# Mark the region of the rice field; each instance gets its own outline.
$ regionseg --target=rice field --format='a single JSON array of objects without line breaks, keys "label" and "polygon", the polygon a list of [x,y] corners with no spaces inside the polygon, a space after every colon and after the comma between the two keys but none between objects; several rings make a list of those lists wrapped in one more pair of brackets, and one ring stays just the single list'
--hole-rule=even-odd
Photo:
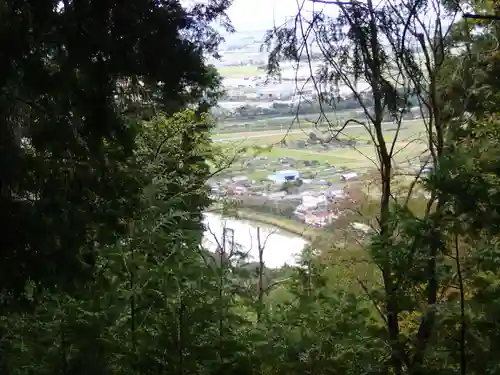
[{"label": "rice field", "polygon": [[[341,147],[324,150],[316,147],[300,148],[293,147],[293,141],[302,140],[307,140],[311,130],[305,129],[279,132],[275,130],[267,131],[215,135],[214,140],[229,149],[248,148],[247,154],[258,154],[273,159],[277,159],[281,157],[290,157],[300,160],[316,160],[322,163],[327,163],[336,167],[355,168],[359,170],[376,168],[377,158],[375,149],[366,130],[360,126],[353,126],[346,129],[340,137],[342,139],[351,139],[356,141],[356,147]],[[426,152],[426,145],[423,141],[424,127],[421,121],[409,121],[401,127],[394,148],[394,160],[398,166],[407,167],[419,162],[420,156]],[[387,125],[384,134],[386,138],[388,147],[392,146],[396,130],[393,125]],[[287,141],[287,146],[283,147],[282,140]],[[320,132],[316,131],[317,135],[324,136]]]},{"label": "rice field", "polygon": [[244,78],[261,75],[265,75],[265,71],[259,69],[254,65],[243,65],[241,66],[221,66],[217,68],[221,76],[225,78]]}]

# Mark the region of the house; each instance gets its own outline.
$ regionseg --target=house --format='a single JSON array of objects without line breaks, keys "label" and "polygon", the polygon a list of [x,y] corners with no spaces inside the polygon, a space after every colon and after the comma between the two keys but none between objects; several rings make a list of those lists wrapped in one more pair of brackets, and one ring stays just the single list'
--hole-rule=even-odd
[{"label": "house", "polygon": [[350,172],[341,175],[341,180],[343,181],[347,181],[351,180],[359,178],[358,177],[358,173],[354,172]]},{"label": "house", "polygon": [[345,197],[345,192],[342,190],[336,189],[338,190],[329,190],[325,192],[325,195],[328,197],[326,198],[335,199],[341,199]]},{"label": "house", "polygon": [[276,183],[283,183],[287,181],[294,181],[299,179],[300,178],[300,174],[298,171],[294,170],[283,170],[281,171],[277,171],[274,175],[270,175],[269,174],[268,179]]},{"label": "house", "polygon": [[304,222],[309,225],[317,227],[323,227],[331,223],[333,219],[333,217],[329,212],[325,211],[319,211],[321,212],[307,213],[304,218]]},{"label": "house", "polygon": [[298,205],[294,211],[294,215],[300,220],[304,221],[305,219],[305,217],[308,213],[308,208],[302,205]]},{"label": "house", "polygon": [[249,182],[249,180],[247,176],[234,176],[236,177],[232,177],[232,182],[237,183],[243,184]]},{"label": "house", "polygon": [[236,195],[243,195],[247,193],[247,188],[242,186],[235,186],[233,189],[233,193]]},{"label": "house", "polygon": [[431,164],[430,166],[424,167],[421,172],[423,174],[427,174],[433,171],[433,167]]},{"label": "house", "polygon": [[268,199],[275,200],[280,200],[284,198],[287,194],[287,192],[285,191],[277,191],[279,192],[274,192],[266,195]]},{"label": "house", "polygon": [[312,195],[302,195],[302,199],[301,206],[308,208],[315,208],[319,206],[320,205],[326,205],[327,201],[326,197],[323,195],[316,196]]}]

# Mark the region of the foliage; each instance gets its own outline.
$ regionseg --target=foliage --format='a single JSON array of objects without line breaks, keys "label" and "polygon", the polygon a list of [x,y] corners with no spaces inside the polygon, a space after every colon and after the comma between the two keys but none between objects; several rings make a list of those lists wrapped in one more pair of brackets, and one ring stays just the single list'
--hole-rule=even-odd
[{"label": "foliage", "polygon": [[300,178],[296,180],[286,181],[284,182],[279,190],[287,192],[289,194],[293,194],[294,192],[298,192],[298,188],[303,184],[302,178],[301,180]]},{"label": "foliage", "polygon": [[[211,203],[205,182],[211,177],[210,164],[221,168],[230,158],[209,141],[213,124],[206,112],[220,94],[220,80],[213,68],[204,64],[203,52],[215,53],[220,38],[209,23],[224,16],[228,1],[211,1],[187,10],[176,1],[83,2],[4,2],[0,11],[3,77],[0,109],[2,116],[0,157],[3,240],[0,285],[0,372],[7,375],[82,374],[244,374],[261,375],[302,374],[498,374],[499,251],[500,133],[497,87],[497,26],[450,20],[449,34],[438,14],[429,28],[420,15],[437,8],[452,15],[458,3],[388,1],[376,7],[370,2],[338,3],[339,15],[329,18],[321,12],[307,30],[315,31],[324,65],[318,76],[329,83],[350,85],[352,95],[363,108],[365,119],[353,121],[367,127],[378,157],[374,194],[354,187],[346,191],[350,198],[337,208],[344,213],[325,236],[318,236],[303,252],[298,266],[267,270],[263,261],[248,263],[244,254],[222,242],[214,253],[203,248],[203,213]],[[425,116],[432,172],[409,183],[407,196],[396,195],[394,148],[384,135],[383,124],[389,115],[399,127],[414,99]],[[278,45],[270,57],[275,64],[284,57],[304,62],[305,30],[274,30]],[[293,205],[274,208],[255,200],[265,210],[291,215]],[[369,97],[359,92],[357,84],[364,79],[372,89]],[[490,2],[472,2],[475,10],[492,9]],[[353,230],[353,221],[372,226],[370,231]],[[259,252],[276,251],[258,240]],[[420,65],[413,49],[419,47],[425,61]],[[292,189],[301,182],[286,183],[283,189]],[[387,79],[394,71],[404,80]],[[299,14],[294,26],[304,21]]]},{"label": "foliage", "polygon": [[127,1],[123,3],[67,0],[60,2],[7,1],[2,3],[0,14],[2,89],[0,108],[2,123],[0,127],[1,210],[3,247],[0,291],[15,296],[22,292],[26,280],[55,287],[74,287],[79,273],[84,279],[92,273],[92,265],[98,247],[114,243],[126,232],[125,222],[133,216],[141,185],[141,177],[129,171],[135,168],[133,155],[139,125],[135,112],[144,118],[150,117],[152,111],[162,109],[170,114],[190,104],[199,104],[202,110],[218,93],[220,80],[212,68],[205,65],[203,53],[215,53],[220,37],[208,23],[223,17],[229,2],[224,0],[211,1],[188,12],[176,1]]}]

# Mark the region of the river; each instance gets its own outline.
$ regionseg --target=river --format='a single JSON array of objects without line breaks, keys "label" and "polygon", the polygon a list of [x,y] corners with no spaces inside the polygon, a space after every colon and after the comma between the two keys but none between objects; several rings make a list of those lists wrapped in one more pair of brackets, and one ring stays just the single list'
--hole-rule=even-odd
[{"label": "river", "polygon": [[[260,226],[261,245],[265,244],[263,257],[266,267],[271,268],[278,268],[286,264],[291,265],[297,265],[297,257],[307,244],[307,241],[301,237],[273,227],[256,223],[249,221],[223,217],[219,214],[209,213],[204,213],[204,223],[206,227],[203,243],[206,248],[213,251],[218,247],[218,243],[222,244],[223,230],[225,227],[230,232],[234,233],[234,239],[235,247],[240,251],[248,254],[248,262],[258,261],[257,226]],[[226,234],[226,243],[229,242],[230,233]]]}]

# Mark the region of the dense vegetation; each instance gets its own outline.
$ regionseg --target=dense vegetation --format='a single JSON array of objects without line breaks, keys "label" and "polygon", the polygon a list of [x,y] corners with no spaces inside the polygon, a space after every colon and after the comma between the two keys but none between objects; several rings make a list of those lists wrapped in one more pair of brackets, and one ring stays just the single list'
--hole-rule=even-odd
[{"label": "dense vegetation", "polygon": [[[203,53],[216,53],[219,37],[209,24],[216,19],[224,22],[229,1],[213,0],[186,11],[177,1],[49,1],[5,0],[0,7],[0,65],[2,69],[0,104],[1,233],[0,274],[0,371],[1,375],[86,374],[287,374],[498,374],[500,366],[498,357],[500,296],[499,279],[500,130],[498,84],[500,23],[459,20],[441,23],[466,3],[413,1],[337,3],[338,17],[315,17],[308,27],[300,14],[292,28],[277,29],[270,36],[270,73],[283,58],[304,61],[304,30],[316,33],[325,67],[321,78],[346,83],[362,79],[370,84],[373,97],[368,103],[357,97],[378,154],[378,199],[358,191],[351,208],[376,230],[371,237],[346,239],[341,222],[324,238],[318,238],[303,255],[302,266],[271,272],[260,262],[242,268],[223,247],[213,256],[201,248],[202,212],[210,203],[205,183],[211,172],[207,162],[223,167],[224,159],[210,142],[211,123],[205,112],[221,95],[219,75],[204,63]],[[410,184],[411,189],[428,194],[402,196],[395,193],[392,158],[395,151],[380,129],[388,112],[399,125],[414,97],[427,115],[429,151],[435,170],[421,183]],[[476,11],[498,12],[491,1],[472,2]],[[426,63],[416,65],[415,48],[419,48]],[[387,71],[395,72],[405,79],[388,81]],[[434,14],[432,26],[421,17]]]}]

